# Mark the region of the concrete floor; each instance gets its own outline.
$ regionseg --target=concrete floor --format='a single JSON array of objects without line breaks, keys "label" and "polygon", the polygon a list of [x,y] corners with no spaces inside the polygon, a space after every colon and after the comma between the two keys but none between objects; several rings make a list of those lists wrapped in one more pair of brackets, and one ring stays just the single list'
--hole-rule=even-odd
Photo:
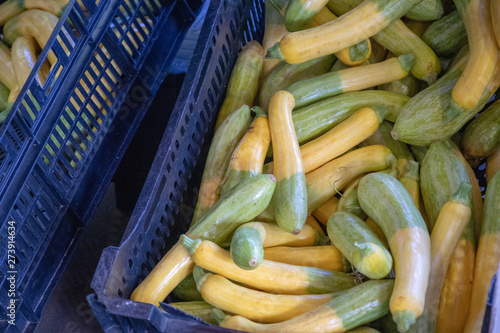
[{"label": "concrete floor", "polygon": [[108,246],[118,246],[129,220],[131,213],[118,210],[116,204],[115,185],[111,184],[101,203],[75,251],[69,264],[43,310],[41,320],[35,331],[39,333],[68,333],[103,332],[85,298],[89,294],[93,292],[90,286],[94,272],[103,249]]}]

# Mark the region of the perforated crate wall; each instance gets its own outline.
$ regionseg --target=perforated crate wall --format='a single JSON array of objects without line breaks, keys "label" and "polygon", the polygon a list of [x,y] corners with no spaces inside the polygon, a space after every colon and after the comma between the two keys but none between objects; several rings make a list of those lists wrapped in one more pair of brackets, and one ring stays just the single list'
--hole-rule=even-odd
[{"label": "perforated crate wall", "polygon": [[219,107],[222,103],[231,71],[238,54],[244,44],[252,40],[262,41],[264,24],[264,0],[212,0],[197,45],[180,94],[142,192],[125,233],[120,248],[106,248],[95,274],[92,286],[98,296],[88,298],[96,316],[105,331],[121,330],[128,333],[135,330],[170,331],[177,329],[184,331],[214,331],[211,327],[205,326],[194,318],[169,307],[162,313],[156,306],[127,300],[132,291],[147,275],[179,237],[189,226],[196,202],[196,196]]},{"label": "perforated crate wall", "polygon": [[[104,1],[81,0],[85,7],[85,12],[75,1],[71,1],[56,27],[52,36],[47,43],[47,47],[43,51],[38,62],[16,101],[10,114],[0,128],[0,195],[4,195],[8,190],[8,182],[17,174],[26,152],[36,139],[38,133],[46,128],[49,107],[60,95],[60,91],[67,89],[65,85],[70,74],[76,74],[71,64],[81,57],[81,52],[91,37],[91,32],[94,32],[97,21],[103,17],[106,6]],[[43,86],[36,78],[41,65],[46,59],[49,52],[54,54],[57,61]]]},{"label": "perforated crate wall", "polygon": [[[5,311],[10,298],[4,292],[0,297],[0,331],[31,331],[36,324],[44,304],[65,268],[81,235],[110,182],[114,172],[164,78],[168,67],[189,25],[194,19],[194,14],[187,0],[80,0],[85,9],[75,0],[71,0],[47,44],[5,123],[0,128],[0,254],[0,291],[8,289],[6,278],[9,270],[6,264],[7,229],[9,221],[14,221],[16,226],[16,302],[17,310],[16,327],[8,326]],[[50,50],[58,60],[43,85],[35,79],[36,73]],[[192,0],[198,6],[202,3]]]}]

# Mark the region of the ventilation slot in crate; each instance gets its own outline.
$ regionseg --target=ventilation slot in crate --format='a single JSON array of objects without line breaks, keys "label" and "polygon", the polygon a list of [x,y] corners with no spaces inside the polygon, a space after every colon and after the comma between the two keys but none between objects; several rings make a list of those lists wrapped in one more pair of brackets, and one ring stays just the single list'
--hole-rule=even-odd
[{"label": "ventilation slot in crate", "polygon": [[122,46],[125,51],[130,55],[133,60],[137,59],[141,53],[141,51],[147,43],[151,34],[157,23],[157,18],[161,12],[161,4],[155,0],[135,0],[119,6],[119,10],[110,27],[112,28],[113,34],[117,39],[117,43]]},{"label": "ventilation slot in crate", "polygon": [[[1,232],[6,235],[9,225],[8,221],[13,221],[16,231],[16,254],[20,257],[19,264],[16,268],[20,276],[23,276],[25,269],[31,265],[34,256],[44,242],[49,229],[61,207],[60,199],[56,198],[40,178],[36,172],[29,176],[18,196],[13,207],[8,215],[8,219],[3,223]],[[8,242],[2,237],[0,243],[0,248],[6,248]]]},{"label": "ventilation slot in crate", "polygon": [[7,155],[5,151],[1,146],[0,149],[0,184],[3,184],[4,180],[6,179],[8,174],[12,171],[12,167],[13,165],[12,161]]},{"label": "ventilation slot in crate", "polygon": [[102,43],[96,50],[94,56],[72,94],[47,143],[42,157],[44,165],[50,167],[56,180],[64,192],[69,189],[80,172],[80,167],[92,149],[98,145],[99,138],[107,132],[108,120],[114,118],[114,113],[111,107],[121,86],[123,72]]}]

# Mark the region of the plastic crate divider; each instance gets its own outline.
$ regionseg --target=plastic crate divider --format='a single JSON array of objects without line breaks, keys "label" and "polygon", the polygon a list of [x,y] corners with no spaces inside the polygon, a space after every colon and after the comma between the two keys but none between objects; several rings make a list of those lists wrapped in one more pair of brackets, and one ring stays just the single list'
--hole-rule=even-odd
[{"label": "plastic crate divider", "polygon": [[50,50],[57,54],[58,62],[65,63],[69,61],[69,57],[73,52],[74,47],[76,46],[76,42],[74,42],[78,39],[67,22],[62,25],[60,33],[56,38],[57,42],[53,44],[52,48]]},{"label": "plastic crate divider", "polygon": [[83,3],[83,8],[79,6],[77,7],[78,9],[78,13],[82,14],[81,16],[87,18],[88,22],[84,27],[88,27],[88,30],[92,30],[94,26],[94,25],[100,23],[97,21],[99,21],[97,16],[95,16],[96,12],[101,8],[103,0],[81,0],[82,5]]},{"label": "plastic crate divider", "polygon": [[[105,317],[103,316],[99,321],[100,326],[106,331],[114,332],[119,333],[117,332],[123,333],[132,332],[130,331],[124,331],[120,330],[120,326],[119,325],[115,320],[115,319],[110,316]],[[93,294],[87,296],[87,301],[93,311],[105,312],[105,307],[98,301],[96,296]]]},{"label": "plastic crate divider", "polygon": [[[92,7],[88,5],[93,3],[87,0],[82,0],[82,4],[86,7],[87,11],[88,12],[84,11],[82,7],[78,6],[74,6],[68,15],[68,19],[71,23],[71,24],[78,32],[91,30],[91,23],[89,20],[91,13],[95,13],[95,3]],[[71,4],[69,2],[66,10],[70,10],[68,8]]]},{"label": "plastic crate divider", "polygon": [[[40,104],[35,100],[34,102],[33,97],[31,90],[27,92],[26,97],[19,106],[19,107],[18,111],[22,114],[25,121],[28,125],[29,127],[33,127],[34,122],[36,118],[36,115],[38,115],[40,111]],[[38,101],[43,101],[45,100],[44,96],[40,96],[43,97]]]},{"label": "plastic crate divider", "polygon": [[142,44],[142,41],[146,40],[147,38],[148,31],[150,31],[151,27],[148,23],[148,20],[144,14],[140,11],[138,11],[136,19],[132,22],[131,26],[132,28],[131,32],[132,38],[136,41],[138,45]]}]

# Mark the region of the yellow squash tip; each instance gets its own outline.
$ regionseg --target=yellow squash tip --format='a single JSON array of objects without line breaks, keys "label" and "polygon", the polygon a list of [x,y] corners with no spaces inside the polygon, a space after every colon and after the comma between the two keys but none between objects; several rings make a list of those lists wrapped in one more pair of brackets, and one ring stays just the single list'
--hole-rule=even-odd
[{"label": "yellow squash tip", "polygon": [[361,269],[366,272],[372,272],[370,279],[381,279],[385,277],[390,273],[392,266],[392,258],[386,249],[383,248],[376,244],[365,244],[358,245],[361,251],[356,251],[353,255],[353,260],[360,262]]}]

